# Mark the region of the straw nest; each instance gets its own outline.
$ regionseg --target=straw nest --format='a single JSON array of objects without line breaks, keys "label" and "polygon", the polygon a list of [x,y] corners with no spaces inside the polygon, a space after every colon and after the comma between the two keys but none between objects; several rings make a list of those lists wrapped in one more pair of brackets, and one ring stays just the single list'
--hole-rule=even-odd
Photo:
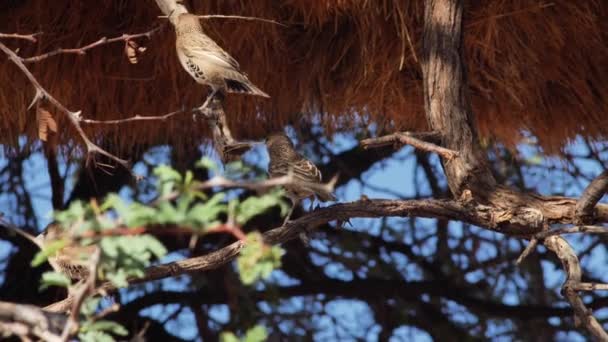
[{"label": "straw nest", "polygon": [[[330,131],[348,129],[355,118],[377,123],[386,130],[425,130],[420,62],[424,1],[382,0],[258,0],[254,1],[198,0],[185,2],[190,11],[199,14],[232,14],[273,19],[289,25],[285,27],[256,21],[232,20],[202,20],[208,34],[238,60],[253,82],[273,97],[269,100],[243,95],[228,95],[226,107],[231,128],[238,138],[258,138],[285,124],[299,125],[304,120],[319,120]],[[578,134],[591,139],[601,139],[608,134],[608,19],[608,4],[605,0],[569,1],[492,0],[467,2],[464,24],[465,55],[471,99],[479,132],[484,138],[493,139],[512,147],[524,131],[532,132],[547,151],[557,151]],[[136,64],[128,63],[122,43],[108,44],[91,50],[85,55],[58,55],[28,66],[44,87],[71,110],[82,110],[84,118],[105,120],[123,118],[134,115],[161,115],[185,106],[189,108],[200,105],[208,89],[195,83],[178,64],[174,46],[175,34],[167,20],[157,18],[161,13],[153,1],[112,0],[82,1],[60,0],[29,0],[0,2],[1,31],[27,33],[43,31],[38,43],[2,40],[25,58],[61,47],[79,47],[101,38],[147,31],[163,23],[164,28],[149,39],[138,39],[147,49]],[[193,124],[189,114],[163,122],[145,122],[104,126],[83,126],[89,136],[111,151],[125,157],[133,147],[167,143],[181,149],[204,141],[208,135],[205,123]],[[25,134],[33,140],[37,137],[36,114],[25,110],[35,92],[21,72],[4,57],[0,57],[0,143],[17,146],[19,134]],[[60,113],[46,104],[57,120],[61,145],[78,140],[75,131]]]}]

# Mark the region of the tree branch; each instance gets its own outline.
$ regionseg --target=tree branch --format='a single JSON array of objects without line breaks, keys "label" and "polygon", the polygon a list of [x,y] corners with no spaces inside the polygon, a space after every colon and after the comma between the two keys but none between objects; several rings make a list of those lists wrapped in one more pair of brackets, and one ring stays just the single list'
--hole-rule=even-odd
[{"label": "tree branch", "polygon": [[55,50],[39,55],[25,58],[21,58],[23,63],[34,63],[56,55],[63,54],[70,54],[85,55],[87,51],[96,47],[116,42],[126,42],[138,38],[145,37],[149,39],[152,35],[160,30],[163,26],[159,26],[146,32],[134,34],[124,34],[120,36],[109,39],[105,37],[103,37],[98,40],[94,42],[79,48],[59,48]]},{"label": "tree branch", "polygon": [[[263,234],[265,242],[269,244],[277,244],[284,243],[295,238],[303,231],[309,231],[329,222],[334,221],[345,221],[351,218],[398,217],[408,217],[412,216],[461,221],[467,223],[505,233],[522,234],[519,226],[510,231],[507,227],[495,226],[495,214],[488,207],[480,205],[468,206],[455,201],[447,200],[369,200],[369,199],[347,203],[341,203],[318,209],[285,225],[268,231]],[[217,268],[233,260],[239,253],[244,246],[244,242],[239,241],[208,254],[162,265],[149,267],[143,278],[135,278],[128,280],[132,284],[140,283],[189,273],[206,271]],[[65,300],[49,305],[46,309],[53,311],[66,311],[74,298],[70,296]],[[117,289],[109,283],[104,283],[100,289],[110,292]],[[573,213],[574,200],[568,202],[571,208],[563,207],[564,214]],[[563,217],[562,220],[573,220],[573,216]]]},{"label": "tree branch", "polygon": [[397,144],[401,145],[406,144],[410,145],[420,150],[437,153],[448,161],[458,156],[458,152],[454,150],[448,149],[431,142],[424,140],[440,140],[437,133],[423,133],[399,132],[377,138],[372,138],[363,140],[360,142],[361,146],[365,149]]},{"label": "tree branch", "polygon": [[485,153],[479,145],[477,132],[475,131],[474,120],[467,94],[466,76],[461,55],[462,51],[462,25],[463,1],[443,0],[425,0],[425,7],[423,37],[423,54],[421,63],[423,74],[423,86],[426,116],[431,129],[441,135],[442,147],[459,152],[459,158],[452,159],[450,163],[443,162],[448,184],[453,195],[459,198],[463,190],[470,189],[475,197],[484,197],[495,188],[496,182],[490,170]]},{"label": "tree branch", "polygon": [[594,214],[593,211],[594,207],[608,190],[608,170],[605,170],[588,185],[581,196],[576,206],[576,215],[578,218],[580,223],[587,224],[592,223]]},{"label": "tree branch", "polygon": [[44,98],[48,99],[52,104],[65,114],[67,118],[76,130],[85,144],[87,156],[87,162],[90,155],[97,153],[107,157],[115,161],[126,169],[130,171],[129,161],[121,159],[106,151],[95,144],[89,139],[81,127],[79,122],[81,118],[81,111],[73,112],[68,109],[44,89],[22,61],[22,58],[0,42],[0,48],[8,57],[24,74],[36,89],[36,93],[32,105],[38,101]]},{"label": "tree branch", "polygon": [[11,33],[13,34],[0,33],[0,38],[16,39],[27,40],[33,42],[37,42],[36,36],[41,34],[40,31],[39,33],[29,34],[25,34]]},{"label": "tree branch", "polygon": [[165,121],[173,116],[186,112],[182,109],[173,112],[158,116],[147,116],[135,115],[131,117],[122,119],[108,120],[100,120],[84,119],[80,119],[80,122],[84,124],[90,124],[113,125],[117,125],[130,122],[147,121]]},{"label": "tree branch", "polygon": [[583,325],[588,332],[598,340],[603,341],[608,341],[608,335],[592,314],[591,310],[587,309],[580,296],[578,295],[577,290],[581,285],[581,278],[582,274],[578,258],[569,244],[565,239],[559,236],[551,236],[544,240],[544,245],[550,250],[555,253],[560,260],[566,273],[566,280],[562,287],[562,294],[570,303],[575,313],[575,322]]},{"label": "tree branch", "polygon": [[6,329],[17,335],[23,336],[32,334],[46,341],[59,342],[60,338],[57,334],[61,332],[61,328],[65,323],[67,319],[65,315],[45,311],[36,306],[32,305],[19,304],[6,302],[0,302],[0,330]]}]

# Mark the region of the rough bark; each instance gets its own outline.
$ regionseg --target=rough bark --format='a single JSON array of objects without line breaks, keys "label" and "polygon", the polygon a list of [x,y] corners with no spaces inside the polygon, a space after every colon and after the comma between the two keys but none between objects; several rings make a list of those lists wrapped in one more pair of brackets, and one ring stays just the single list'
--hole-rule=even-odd
[{"label": "rough bark", "polygon": [[463,6],[462,1],[434,0],[426,0],[425,5],[422,69],[423,73],[425,109],[428,123],[432,130],[440,133],[443,147],[460,152],[458,158],[443,161],[444,168],[452,194],[458,198],[465,189],[471,189],[474,196],[482,196],[495,187],[496,182],[488,166],[486,157],[479,144],[471,109],[468,101],[464,67],[462,61],[462,18]]}]

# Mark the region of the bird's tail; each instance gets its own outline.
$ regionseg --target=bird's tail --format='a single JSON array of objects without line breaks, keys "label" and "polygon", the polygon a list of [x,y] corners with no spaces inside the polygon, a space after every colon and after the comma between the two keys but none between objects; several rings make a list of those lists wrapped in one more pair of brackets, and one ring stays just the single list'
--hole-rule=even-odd
[{"label": "bird's tail", "polygon": [[314,189],[314,191],[316,195],[320,200],[324,202],[331,201],[336,201],[337,199],[333,192],[336,183],[339,175],[335,175],[328,183],[320,184],[319,185],[319,186]]},{"label": "bird's tail", "polygon": [[243,80],[225,79],[228,92],[237,93],[243,93],[269,98],[271,97],[263,91],[257,87],[247,79]]},{"label": "bird's tail", "polygon": [[336,197],[333,193],[329,192],[322,191],[318,191],[316,194],[319,199],[324,202],[332,201],[336,201],[337,198]]}]

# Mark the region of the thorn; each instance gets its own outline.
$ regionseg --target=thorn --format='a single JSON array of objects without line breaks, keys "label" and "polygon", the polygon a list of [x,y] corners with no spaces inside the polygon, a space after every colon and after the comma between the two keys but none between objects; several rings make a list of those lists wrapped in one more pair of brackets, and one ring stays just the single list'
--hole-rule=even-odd
[{"label": "thorn", "polygon": [[38,89],[36,89],[36,92],[30,104],[27,108],[27,110],[30,110],[33,106],[36,103],[41,100],[45,97],[43,92]]}]

